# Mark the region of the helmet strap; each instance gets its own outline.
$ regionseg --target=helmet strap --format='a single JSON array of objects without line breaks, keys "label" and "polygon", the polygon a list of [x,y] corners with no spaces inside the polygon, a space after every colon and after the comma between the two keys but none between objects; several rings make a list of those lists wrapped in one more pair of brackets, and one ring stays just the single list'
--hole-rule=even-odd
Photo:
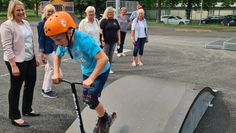
[{"label": "helmet strap", "polygon": [[67,45],[68,48],[68,51],[71,58],[72,60],[73,58],[73,56],[70,49],[72,46],[72,38],[74,35],[75,29],[72,29],[72,34],[70,38],[69,37],[67,33],[68,32],[65,32],[68,43],[68,47]]}]

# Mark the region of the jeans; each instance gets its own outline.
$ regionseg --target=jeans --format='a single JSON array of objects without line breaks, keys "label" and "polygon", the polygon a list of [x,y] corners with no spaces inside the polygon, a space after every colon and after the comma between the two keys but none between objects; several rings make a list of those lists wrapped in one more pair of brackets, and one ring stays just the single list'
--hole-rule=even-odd
[{"label": "jeans", "polygon": [[[86,95],[92,95],[98,97],[96,98],[100,97],[102,91],[106,81],[108,77],[109,73],[110,70],[108,68],[108,70],[97,77],[94,81],[94,87],[88,88],[90,89],[84,88],[83,89],[83,94]],[[88,77],[89,76],[83,75],[83,80],[86,80]]]},{"label": "jeans", "polygon": [[110,64],[112,64],[112,60],[114,53],[115,47],[117,44],[118,43],[108,44],[106,43],[103,49],[106,55],[108,56]]},{"label": "jeans", "polygon": [[146,41],[146,38],[138,38],[138,39],[135,43],[133,52],[133,56],[136,57],[139,52],[139,55],[143,56],[141,55],[143,55],[144,45]]},{"label": "jeans", "polygon": [[[108,68],[108,70],[97,77],[94,81],[94,87],[88,88],[83,88],[83,100],[91,109],[95,109],[99,103],[98,97],[100,97],[106,81],[108,77],[109,73],[110,70]],[[83,75],[83,80],[87,79],[88,77],[89,76]]]}]

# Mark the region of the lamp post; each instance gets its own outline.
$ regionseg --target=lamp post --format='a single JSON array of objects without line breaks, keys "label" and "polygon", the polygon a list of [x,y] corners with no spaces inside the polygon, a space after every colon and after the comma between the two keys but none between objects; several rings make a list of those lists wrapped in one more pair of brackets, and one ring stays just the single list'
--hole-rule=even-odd
[{"label": "lamp post", "polygon": [[201,25],[202,16],[203,6],[203,0],[201,0],[201,9],[200,18],[199,25]]},{"label": "lamp post", "polygon": [[116,16],[117,18],[119,14],[120,4],[120,0],[116,0]]}]

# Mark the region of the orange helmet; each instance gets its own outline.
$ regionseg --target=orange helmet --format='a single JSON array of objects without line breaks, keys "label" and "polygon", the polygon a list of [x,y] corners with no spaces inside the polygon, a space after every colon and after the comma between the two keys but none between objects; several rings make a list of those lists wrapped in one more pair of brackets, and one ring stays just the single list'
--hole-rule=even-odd
[{"label": "orange helmet", "polygon": [[67,12],[63,11],[58,11],[60,12],[55,12],[54,14],[49,17],[45,23],[44,27],[44,31],[46,36],[51,36],[66,32],[69,28],[76,28],[76,25],[72,17]]}]

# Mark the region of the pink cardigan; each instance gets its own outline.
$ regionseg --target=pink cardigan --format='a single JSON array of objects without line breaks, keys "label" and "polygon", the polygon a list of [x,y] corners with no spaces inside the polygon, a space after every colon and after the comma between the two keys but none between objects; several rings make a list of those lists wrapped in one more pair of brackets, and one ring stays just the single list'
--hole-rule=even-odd
[{"label": "pink cardigan", "polygon": [[[9,59],[15,58],[15,62],[23,62],[25,57],[25,48],[24,37],[22,32],[20,28],[15,20],[8,20],[3,23],[2,23],[0,28],[2,47],[3,45],[4,56],[5,57],[3,57],[5,61],[9,61]],[[29,21],[23,20],[24,23],[27,29],[28,27],[29,31],[33,33],[28,22]],[[33,47],[34,49],[34,44],[32,41]]]}]

